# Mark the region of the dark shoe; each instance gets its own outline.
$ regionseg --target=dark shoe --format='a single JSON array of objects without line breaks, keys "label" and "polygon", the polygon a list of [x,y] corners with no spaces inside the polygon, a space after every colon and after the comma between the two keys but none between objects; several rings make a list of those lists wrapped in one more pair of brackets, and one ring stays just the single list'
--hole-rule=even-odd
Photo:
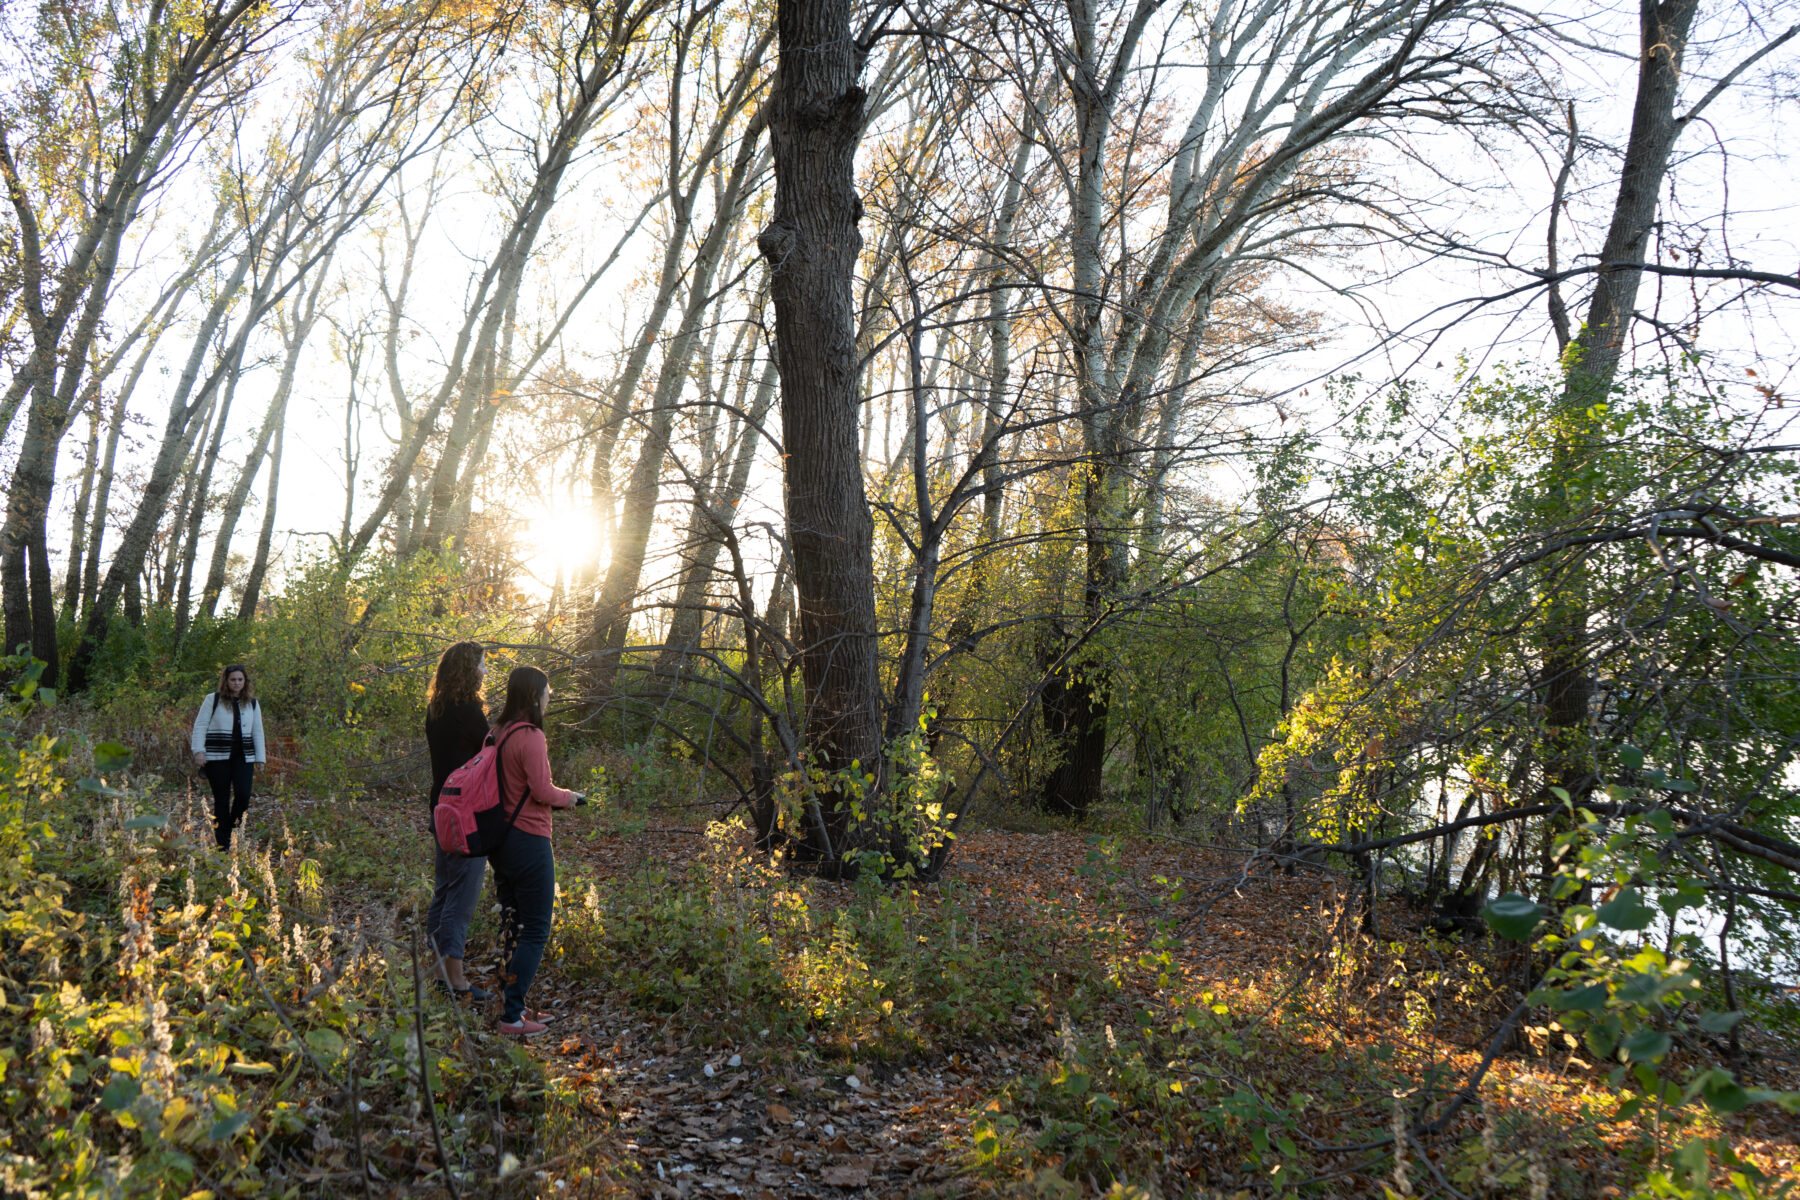
[{"label": "dark shoe", "polygon": [[453,995],[460,1000],[468,1000],[478,1003],[484,1003],[492,998],[491,993],[472,985],[468,988],[460,989],[455,989],[443,979],[433,980],[436,987],[441,993]]}]

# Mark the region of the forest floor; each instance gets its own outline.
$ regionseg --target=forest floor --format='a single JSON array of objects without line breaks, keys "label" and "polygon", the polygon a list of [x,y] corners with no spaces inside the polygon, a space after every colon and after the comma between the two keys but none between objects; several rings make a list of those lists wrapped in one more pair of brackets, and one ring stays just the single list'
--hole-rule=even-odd
[{"label": "forest floor", "polygon": [[[783,1028],[764,1028],[722,994],[660,1005],[553,946],[530,998],[551,1028],[526,1048],[540,1063],[555,1117],[540,1115],[535,1195],[840,1197],[1269,1195],[1290,1187],[1311,1195],[1380,1197],[1393,1184],[1394,1154],[1382,1142],[1399,1093],[1442,1101],[1478,1066],[1497,1019],[1516,997],[1518,964],[1484,946],[1464,951],[1431,935],[1403,905],[1378,910],[1380,937],[1334,938],[1348,920],[1340,880],[1324,873],[1245,875],[1243,857],[1171,839],[982,830],[961,838],[944,885],[914,889],[920,926],[948,892],[950,920],[929,933],[962,954],[1018,962],[1034,997],[995,1020],[934,1037],[928,1017],[908,1041],[804,1011]],[[1480,1095],[1441,1136],[1413,1148],[1409,1185],[1418,1195],[1530,1196],[1534,1171],[1552,1195],[1621,1196],[1691,1136],[1729,1137],[1740,1155],[1776,1180],[1800,1178],[1800,1117],[1755,1109],[1729,1117],[1625,1119],[1603,1069],[1553,1026],[1529,1026],[1486,1075]],[[699,828],[616,829],[578,811],[556,819],[561,906],[646,876],[699,880],[722,849]],[[339,806],[288,799],[270,807],[365,853],[363,885],[379,896],[401,846],[425,846],[425,818],[415,805],[373,799]],[[1177,1062],[1118,1048],[1144,1028],[1197,1005],[1219,1013],[1210,1052]],[[1752,1028],[1737,1066],[1746,1084],[1800,1090],[1800,1046]],[[797,883],[817,914],[856,904],[857,886],[808,880]],[[480,961],[484,918],[478,918],[470,966]],[[828,953],[854,958],[858,948],[839,939]]]}]

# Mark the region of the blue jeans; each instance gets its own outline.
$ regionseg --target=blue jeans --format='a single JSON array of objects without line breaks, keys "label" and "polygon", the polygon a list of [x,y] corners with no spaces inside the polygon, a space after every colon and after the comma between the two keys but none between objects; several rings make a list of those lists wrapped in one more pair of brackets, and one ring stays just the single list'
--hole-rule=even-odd
[{"label": "blue jeans", "polygon": [[514,828],[488,860],[494,871],[496,894],[502,908],[503,939],[510,949],[502,1021],[517,1022],[524,1012],[526,995],[538,969],[550,935],[555,895],[554,858],[550,838],[524,833]]},{"label": "blue jeans", "polygon": [[468,928],[478,900],[487,862],[486,858],[452,855],[435,848],[434,891],[427,916],[426,933],[430,944],[441,958],[463,959]]}]

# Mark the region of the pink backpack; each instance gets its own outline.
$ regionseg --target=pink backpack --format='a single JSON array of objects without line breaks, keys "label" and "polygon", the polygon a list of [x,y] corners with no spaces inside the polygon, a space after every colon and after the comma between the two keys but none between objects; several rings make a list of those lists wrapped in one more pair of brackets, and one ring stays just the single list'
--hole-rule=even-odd
[{"label": "pink backpack", "polygon": [[501,751],[505,743],[521,726],[515,726],[497,746],[491,733],[479,753],[448,775],[433,813],[434,832],[438,846],[449,855],[483,858],[498,850],[530,795],[529,783],[509,818],[503,808],[504,787]]}]

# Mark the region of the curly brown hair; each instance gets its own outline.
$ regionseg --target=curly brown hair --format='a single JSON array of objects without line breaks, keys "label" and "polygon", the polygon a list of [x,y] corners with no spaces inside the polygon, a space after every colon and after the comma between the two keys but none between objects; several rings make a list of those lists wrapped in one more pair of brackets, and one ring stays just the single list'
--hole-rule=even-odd
[{"label": "curly brown hair", "polygon": [[463,641],[451,645],[441,656],[428,691],[428,716],[435,718],[440,716],[448,705],[465,702],[480,703],[483,677],[481,667],[485,657],[485,650],[479,642]]},{"label": "curly brown hair", "polygon": [[242,690],[236,698],[240,701],[255,701],[253,682],[247,667],[242,664],[230,664],[222,667],[215,693],[215,703],[223,703],[230,699],[226,694],[226,683],[230,675],[235,672],[243,674],[245,682]]}]

